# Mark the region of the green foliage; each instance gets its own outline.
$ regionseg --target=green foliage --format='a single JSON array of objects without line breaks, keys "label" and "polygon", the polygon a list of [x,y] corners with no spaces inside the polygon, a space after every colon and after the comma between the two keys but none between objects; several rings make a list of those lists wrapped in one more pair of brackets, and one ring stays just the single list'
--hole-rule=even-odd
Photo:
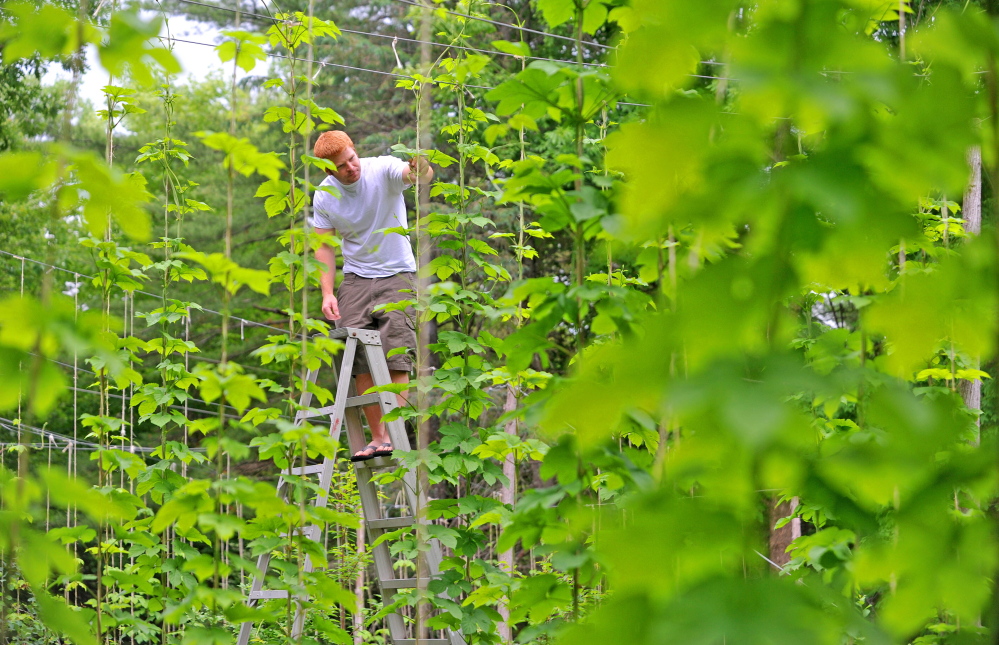
[{"label": "green foliage", "polygon": [[[0,154],[0,213],[60,237],[41,245],[53,265],[67,247],[92,259],[76,302],[61,296],[51,274],[27,275],[29,295],[0,302],[0,409],[18,412],[8,426],[23,434],[0,471],[1,604],[18,607],[10,628],[43,643],[48,628],[76,642],[224,643],[242,620],[255,620],[261,642],[291,642],[292,602],[280,598],[248,607],[242,600],[255,555],[272,555],[267,584],[307,603],[310,642],[380,642],[386,613],[429,601],[431,628],[458,630],[468,642],[500,643],[503,615],[517,642],[976,643],[995,627],[995,443],[988,413],[983,434],[957,392],[974,380],[992,386],[996,300],[994,230],[976,239],[965,225],[966,153],[978,144],[993,175],[999,152],[992,147],[999,32],[993,17],[969,5],[805,0],[760,3],[544,0],[507,6],[526,25],[572,34],[572,40],[499,41],[494,26],[435,11],[437,39],[459,46],[398,82],[406,101],[431,95],[434,147],[405,134],[358,136],[358,103],[379,104],[355,86],[327,90],[304,62],[347,33],[294,3],[261,32],[229,31],[215,50],[224,63],[250,73],[272,52],[287,56],[266,83],[190,85],[188,99],[173,92],[174,56],[153,43],[161,24],[116,9],[100,28],[53,3],[5,5],[1,32],[8,94],[33,62],[96,45],[100,64],[115,77],[98,112],[100,157],[58,135],[26,144],[27,125],[8,136],[22,148]],[[348,592],[368,562],[357,550],[358,503],[350,472],[338,469],[326,508],[302,504],[317,486],[308,477],[285,475],[279,497],[270,472],[339,454],[323,426],[291,423],[304,391],[308,407],[332,402],[331,383],[309,384],[303,372],[328,369],[341,347],[314,316],[320,239],[306,225],[315,175],[330,164],[307,154],[316,131],[343,124],[370,150],[429,159],[438,172],[410,232],[426,253],[412,304],[435,364],[409,389],[411,404],[393,413],[438,431],[430,445],[396,455],[400,469],[376,476],[387,487],[416,470],[433,488],[426,523],[384,535],[405,578],[433,540],[444,549],[440,577],[388,604]],[[25,439],[36,420],[66,421],[69,378],[56,362],[82,364],[72,392],[96,399],[70,419],[93,455],[67,477]],[[620,44],[605,67],[595,66],[581,35]],[[773,529],[804,524],[805,533],[776,553],[767,546]],[[794,506],[782,520],[761,512],[775,497]],[[235,316],[275,312],[266,331]],[[27,87],[15,112],[42,95]],[[774,575],[764,555],[790,561]],[[330,567],[305,574],[305,557]],[[488,45],[514,59],[485,55]]]},{"label": "green foliage", "polygon": [[6,5],[3,10],[11,16],[0,31],[0,40],[5,41],[3,63],[10,64],[22,58],[31,58],[37,54],[46,58],[73,53],[84,44],[94,42],[98,39],[98,31],[89,23],[78,23],[73,15],[65,9],[54,4],[45,4],[38,6],[28,2],[17,2]]}]

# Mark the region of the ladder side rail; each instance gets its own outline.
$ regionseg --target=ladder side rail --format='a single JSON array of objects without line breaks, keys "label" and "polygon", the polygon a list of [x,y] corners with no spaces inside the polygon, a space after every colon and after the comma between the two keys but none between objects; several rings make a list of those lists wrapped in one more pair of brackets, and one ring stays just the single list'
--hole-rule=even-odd
[{"label": "ladder side rail", "polygon": [[[353,463],[358,492],[361,502],[363,516],[365,520],[382,518],[381,507],[375,486],[371,481],[371,471],[363,466],[363,462]],[[345,411],[345,420],[351,452],[361,449],[366,442],[359,409],[352,408]],[[384,542],[372,548],[372,555],[379,583],[383,580],[394,579],[395,575],[392,563],[392,557],[387,544]],[[393,641],[405,638],[405,621],[399,613],[390,613],[386,618]],[[380,584],[383,602],[390,605],[396,593]],[[368,539],[373,543],[385,531],[374,529],[368,531]]]},{"label": "ladder side rail", "polygon": [[[384,386],[392,383],[391,375],[386,364],[379,333],[374,331],[373,336],[370,332],[362,340],[366,357],[373,381],[376,386]],[[403,419],[396,419],[385,424],[394,446],[407,451],[411,449],[406,434]],[[378,393],[380,407],[383,414],[387,414],[399,407],[397,395],[392,392],[383,391]]]},{"label": "ladder side rail", "polygon": [[[338,375],[334,361],[333,373],[337,386],[329,433],[335,444],[339,439],[347,396],[340,393],[347,393],[350,383],[351,369],[344,370]],[[319,480],[319,490],[310,503],[315,507],[327,507],[330,487],[335,463],[335,454],[333,458],[325,458]],[[295,614],[292,626],[292,638],[299,638],[304,631],[306,608],[302,601],[295,599]],[[341,359],[347,365],[352,365],[357,345],[357,339],[348,336]],[[310,574],[315,568],[310,555],[306,554],[303,570]],[[321,536],[313,536],[314,532],[302,527],[302,538],[318,540]],[[308,417],[303,407],[299,412],[300,418],[295,419],[297,426]],[[308,381],[315,383],[318,370],[308,372]],[[306,387],[302,400],[307,393],[311,402],[311,394]]]},{"label": "ladder side rail", "polygon": [[[256,599],[252,598],[253,593],[262,591],[272,553],[268,550],[260,554],[257,559],[256,571],[252,580],[247,599],[245,603],[247,607],[254,607],[256,603]],[[237,640],[237,645],[248,645],[255,621],[250,620],[242,623]]]},{"label": "ladder side rail", "polygon": [[[297,417],[309,407],[312,401],[313,394],[307,387],[303,387],[299,402],[299,409],[296,413],[296,425],[302,420]],[[309,370],[307,373],[307,382],[315,383],[318,375],[318,369],[314,370]]]},{"label": "ladder side rail", "polygon": [[[338,374],[335,365],[333,369],[337,384],[333,411],[331,417],[329,433],[334,443],[338,442],[344,420],[346,408],[346,402],[349,397],[352,388],[351,383],[352,367],[358,342],[355,337],[348,337],[342,357],[342,364]],[[313,503],[318,507],[326,507],[329,499],[329,491],[335,466],[335,454],[333,459],[327,458],[324,462],[324,466],[319,478],[319,491]]]},{"label": "ladder side rail", "polygon": [[[424,491],[418,491],[416,473],[409,471],[403,475],[403,484],[414,522],[420,531],[419,524],[426,524],[425,516],[421,509],[426,509],[427,497]],[[373,381],[377,385],[385,385],[391,383],[391,377],[380,344],[376,345],[365,342],[364,346]],[[394,447],[408,452],[411,448],[403,419],[396,419],[385,424]],[[430,578],[436,577],[439,573],[442,556],[440,542],[433,538],[428,541],[429,549],[424,555],[427,570],[426,575]],[[383,415],[399,406],[394,394],[382,391],[380,399]],[[465,641],[459,633],[447,629],[447,641],[452,645],[465,645]],[[369,470],[357,469],[358,477],[363,473],[370,478]],[[417,578],[421,572],[417,571]],[[392,639],[398,643],[399,639]]]},{"label": "ladder side rail", "polygon": [[[256,571],[252,580],[249,594],[262,591],[271,558],[270,550],[258,555]],[[295,426],[301,423],[304,410],[308,408],[311,403],[313,394],[307,387],[303,387],[299,402],[300,409],[296,413]],[[237,645],[248,645],[255,621],[247,621],[241,624],[237,641]],[[289,482],[282,474],[279,478],[276,490],[277,494],[283,498],[287,497],[289,490]],[[315,383],[318,377],[319,370],[308,370],[306,378],[307,382]],[[249,607],[254,607],[257,601],[249,596],[245,603]],[[307,555],[306,569],[311,571],[311,564]],[[298,616],[296,611],[296,621]]]},{"label": "ladder side rail", "polygon": [[[375,485],[371,481],[372,472],[363,461],[353,464],[364,520],[381,519],[383,514]],[[392,557],[388,545],[384,542],[372,548],[372,555],[384,605],[391,604],[396,594],[394,589],[387,588],[383,581],[395,579]],[[353,407],[345,411],[345,421],[347,428],[348,443],[351,454],[364,448],[367,443],[363,428],[360,408]],[[384,366],[384,357],[381,351],[379,333],[360,330],[368,333],[355,334],[353,330],[348,330],[351,336],[362,343],[374,379],[378,378],[372,364]],[[392,640],[396,642],[405,638],[406,634],[405,620],[400,613],[389,613],[386,618]],[[372,529],[367,534],[371,544],[383,534],[384,530]],[[350,396],[356,396],[354,383],[350,381]],[[385,380],[375,380],[375,384],[385,384]],[[375,356],[369,350],[369,346],[373,347]]]},{"label": "ladder side rail", "polygon": [[[350,370],[343,371],[341,376],[334,361],[332,368],[334,380],[337,384],[335,404],[330,423],[329,434],[336,450],[343,425],[343,415],[350,385]],[[318,507],[327,507],[333,473],[335,469],[336,457],[335,451],[333,456],[324,459],[319,479],[319,489],[312,505]],[[305,612],[302,603],[296,602],[296,612],[291,635],[296,638],[301,635],[304,629]],[[341,358],[348,365],[352,364],[357,342],[355,338],[348,338],[344,351]],[[311,555],[306,555],[305,572],[312,572],[315,568],[311,559]],[[318,536],[306,535],[317,542],[322,537],[321,532]]]},{"label": "ladder side rail", "polygon": [[[237,645],[248,645],[251,634],[255,623],[252,621],[246,621],[241,624],[239,634],[237,640]],[[248,606],[252,607],[254,605],[250,605],[248,600]]]},{"label": "ladder side rail", "polygon": [[297,600],[295,602],[296,609],[292,627],[291,637],[294,641],[300,639],[304,632],[305,614],[305,607],[303,603]]},{"label": "ladder side rail", "polygon": [[[364,347],[374,383],[379,386],[391,383],[391,376],[384,358],[380,345],[370,345],[366,342]],[[419,523],[420,509],[424,508],[426,502],[425,495],[417,495],[417,483],[416,474],[410,471],[404,474],[403,483],[412,514]],[[403,420],[397,419],[385,423],[394,447],[404,451],[410,451],[411,447]],[[380,402],[384,414],[399,406],[394,393],[384,392]]]},{"label": "ladder side rail", "polygon": [[[391,383],[391,377],[380,345],[370,345],[366,343],[364,347],[372,375],[373,382],[377,385],[385,385]],[[411,448],[403,419],[396,419],[385,423],[394,447],[408,452]],[[407,472],[403,478],[403,483],[411,513],[419,523],[419,515],[420,501],[416,494],[417,483],[415,473]],[[382,392],[380,404],[384,415],[398,406],[396,395],[389,392]]]}]

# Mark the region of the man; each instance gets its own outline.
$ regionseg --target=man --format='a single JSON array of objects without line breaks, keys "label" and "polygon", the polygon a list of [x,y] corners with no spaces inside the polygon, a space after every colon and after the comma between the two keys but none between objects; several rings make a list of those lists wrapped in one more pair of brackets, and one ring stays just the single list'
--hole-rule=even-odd
[{"label": "man", "polygon": [[[416,348],[415,320],[411,311],[374,311],[376,306],[408,299],[410,295],[399,290],[414,288],[416,264],[408,236],[382,230],[408,226],[403,191],[419,177],[422,183],[430,183],[434,173],[425,159],[415,158],[408,163],[391,156],[358,158],[353,143],[343,131],[328,131],[319,136],[314,147],[314,155],[332,162],[337,170],[326,170],[327,177],[320,186],[334,186],[340,193],[339,199],[324,190],[317,191],[314,200],[314,226],[317,233],[338,233],[342,240],[344,276],[339,291],[335,293],[336,261],[334,249],[324,243],[316,252],[316,257],[325,267],[321,276],[324,315],[339,327],[371,328],[379,330],[384,353],[402,347]],[[363,407],[372,435],[371,443],[351,457],[351,461],[359,461],[392,454],[392,444],[383,423],[379,405]],[[387,357],[387,363],[393,383],[407,384],[413,359],[405,353]],[[356,360],[356,387],[360,394],[374,385],[364,354]],[[400,395],[400,406],[406,403]]]}]

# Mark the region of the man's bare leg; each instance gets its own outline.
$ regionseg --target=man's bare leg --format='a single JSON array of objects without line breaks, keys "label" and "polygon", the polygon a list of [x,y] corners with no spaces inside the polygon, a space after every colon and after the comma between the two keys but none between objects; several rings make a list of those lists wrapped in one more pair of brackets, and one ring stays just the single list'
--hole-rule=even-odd
[{"label": "man's bare leg", "polygon": [[[362,408],[372,433],[372,440],[365,449],[357,452],[354,456],[363,454],[370,449],[376,449],[385,443],[392,444],[382,419],[382,413],[379,405],[375,404]],[[356,388],[358,395],[362,394],[374,385],[371,373],[356,374]],[[409,384],[409,372],[397,370],[390,370],[390,376],[393,383],[400,384]],[[402,394],[397,395],[399,405],[404,407],[407,403],[407,398]]]}]

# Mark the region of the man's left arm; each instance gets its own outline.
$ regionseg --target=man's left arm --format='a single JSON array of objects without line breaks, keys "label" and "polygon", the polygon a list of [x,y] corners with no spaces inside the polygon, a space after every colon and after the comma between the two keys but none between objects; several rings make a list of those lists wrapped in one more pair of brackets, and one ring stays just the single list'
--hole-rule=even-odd
[{"label": "man's left arm", "polygon": [[421,156],[415,156],[409,160],[408,167],[403,173],[403,182],[407,185],[412,185],[416,183],[418,176],[421,184],[427,185],[433,180],[433,170],[427,159]]}]

